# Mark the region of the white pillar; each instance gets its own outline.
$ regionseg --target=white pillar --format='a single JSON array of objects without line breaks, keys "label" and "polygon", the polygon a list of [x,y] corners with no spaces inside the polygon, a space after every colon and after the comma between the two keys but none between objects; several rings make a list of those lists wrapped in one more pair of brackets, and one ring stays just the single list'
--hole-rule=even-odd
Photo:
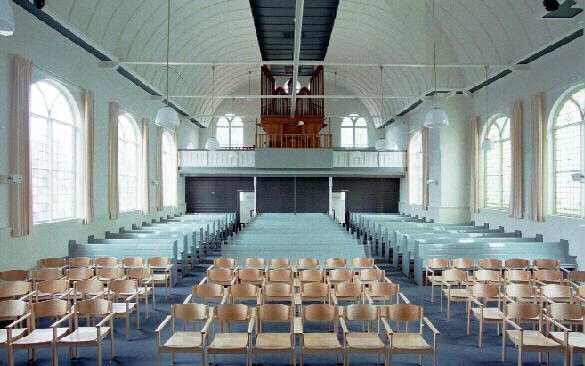
[{"label": "white pillar", "polygon": [[256,175],[253,179],[254,189],[254,211],[256,215],[258,214],[257,209],[257,179]]},{"label": "white pillar", "polygon": [[328,200],[328,212],[331,217],[333,214],[332,192],[333,184],[333,177],[329,177],[329,181]]}]

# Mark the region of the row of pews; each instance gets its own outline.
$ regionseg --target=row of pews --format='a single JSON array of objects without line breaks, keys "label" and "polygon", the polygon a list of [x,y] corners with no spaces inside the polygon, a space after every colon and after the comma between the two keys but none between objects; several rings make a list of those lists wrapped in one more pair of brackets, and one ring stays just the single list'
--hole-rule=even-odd
[{"label": "row of pews", "polygon": [[450,259],[465,258],[478,262],[486,258],[502,260],[521,258],[532,260],[542,258],[554,258],[559,260],[562,267],[566,269],[576,269],[576,257],[569,254],[569,246],[566,240],[555,242],[545,242],[540,234],[535,237],[522,237],[521,231],[506,232],[503,227],[493,229],[487,224],[478,226],[473,222],[461,224],[438,224],[421,218],[400,214],[351,213],[349,229],[360,239],[363,244],[369,245],[371,254],[385,257],[395,268],[400,269],[407,277],[412,277],[417,284],[422,285],[425,280],[425,265],[429,259],[444,258]]}]

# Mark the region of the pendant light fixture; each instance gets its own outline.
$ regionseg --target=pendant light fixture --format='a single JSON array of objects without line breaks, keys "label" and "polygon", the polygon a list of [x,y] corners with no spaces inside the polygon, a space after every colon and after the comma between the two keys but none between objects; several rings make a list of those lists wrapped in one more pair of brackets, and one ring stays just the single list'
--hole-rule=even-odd
[{"label": "pendant light fixture", "polygon": [[[380,65],[380,90],[381,118],[380,116],[382,126],[384,123],[384,100],[383,77],[383,65]],[[380,127],[379,137],[376,141],[374,146],[377,151],[384,151],[387,147],[384,132],[385,134],[385,129]]]},{"label": "pendant light fixture", "polygon": [[0,0],[0,36],[13,36],[15,29],[15,23],[14,16],[9,0]]},{"label": "pendant light fixture", "polygon": [[248,72],[249,78],[248,83],[249,85],[248,90],[248,94],[247,101],[249,102],[253,102],[254,100],[254,98],[252,98],[251,91],[251,75],[252,71],[250,69]]},{"label": "pendant light fixture", "polygon": [[[487,120],[489,115],[489,111],[488,86],[488,74],[489,66],[486,65],[484,69],[485,71],[485,116],[487,122]],[[486,132],[485,137],[481,144],[481,149],[484,151],[489,151],[493,149],[494,147],[493,141],[488,137]]]},{"label": "pendant light fixture", "polygon": [[174,130],[180,123],[180,119],[178,114],[176,110],[169,105],[169,64],[170,42],[170,29],[171,7],[171,0],[167,0],[167,32],[166,55],[166,93],[165,106],[161,107],[158,111],[155,120],[155,124],[169,129]]},{"label": "pendant light fixture", "polygon": [[436,45],[435,34],[437,29],[436,24],[435,4],[435,0],[433,0],[432,4],[433,22],[433,82],[434,86],[433,103],[433,107],[426,113],[425,118],[424,125],[429,128],[439,128],[448,126],[449,120],[446,112],[444,109],[437,107],[436,103],[438,98],[437,89],[437,76],[436,53]]},{"label": "pendant light fixture", "polygon": [[211,99],[212,119],[210,122],[211,129],[210,130],[210,134],[206,140],[205,149],[209,151],[214,151],[219,149],[220,145],[214,134],[214,130],[213,126],[214,126],[213,116],[215,109],[214,110],[215,92],[215,65],[212,65],[212,97]]}]

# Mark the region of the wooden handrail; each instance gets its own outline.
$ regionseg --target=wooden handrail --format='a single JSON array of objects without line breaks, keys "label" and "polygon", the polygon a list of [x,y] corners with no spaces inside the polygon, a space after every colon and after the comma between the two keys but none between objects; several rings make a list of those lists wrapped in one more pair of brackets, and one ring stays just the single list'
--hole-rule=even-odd
[{"label": "wooden handrail", "polygon": [[256,146],[259,148],[331,148],[332,144],[332,134],[256,134]]}]

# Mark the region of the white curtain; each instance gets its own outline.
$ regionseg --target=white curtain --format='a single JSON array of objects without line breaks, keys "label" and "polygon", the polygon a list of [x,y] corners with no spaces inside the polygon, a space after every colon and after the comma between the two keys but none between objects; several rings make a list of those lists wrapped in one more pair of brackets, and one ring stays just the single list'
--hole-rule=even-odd
[{"label": "white curtain", "polygon": [[545,99],[545,94],[542,92],[532,96],[531,100],[532,116],[531,136],[532,146],[532,171],[531,184],[530,219],[534,221],[545,221],[545,186],[546,142],[546,122]]},{"label": "white curtain", "polygon": [[429,179],[429,157],[428,140],[429,128],[423,127],[421,132],[423,161],[422,184],[423,193],[422,194],[422,210],[428,210],[429,206],[429,185],[426,183]]},{"label": "white curtain", "polygon": [[523,175],[524,171],[523,166],[523,107],[522,100],[517,100],[511,105],[510,122],[511,148],[512,149],[511,160],[511,179],[510,196],[509,217],[522,218],[524,213],[523,180]]},{"label": "white curtain", "polygon": [[161,211],[164,209],[163,194],[163,183],[162,160],[162,142],[163,128],[157,125],[156,132],[156,148],[155,155],[156,153],[155,161],[156,165],[155,168],[156,180],[158,184],[156,192],[156,207],[157,211]]},{"label": "white curtain", "polygon": [[480,203],[479,199],[480,195],[479,161],[480,137],[480,118],[477,116],[471,119],[470,124],[471,137],[470,160],[470,200],[469,204],[471,213],[479,213]]},{"label": "white curtain", "polygon": [[149,155],[149,128],[150,120],[147,118],[142,118],[142,155],[143,177],[143,190],[142,209],[142,213],[146,214],[150,212],[150,178]]},{"label": "white curtain", "polygon": [[119,107],[118,103],[114,102],[109,102],[109,153],[108,196],[109,218],[112,219],[117,219],[119,214],[118,180],[118,129]]},{"label": "white curtain", "polygon": [[82,93],[84,112],[85,167],[84,172],[83,217],[83,224],[91,224],[94,220],[94,200],[93,195],[94,187],[93,174],[94,152],[94,92],[90,90],[84,89]]},{"label": "white curtain", "polygon": [[32,227],[32,206],[30,160],[30,143],[29,139],[30,117],[30,90],[32,79],[32,62],[17,55],[12,57],[11,84],[10,124],[9,161],[10,174],[22,175],[22,183],[9,185],[9,220],[12,231],[12,236],[17,237],[30,235]]}]

